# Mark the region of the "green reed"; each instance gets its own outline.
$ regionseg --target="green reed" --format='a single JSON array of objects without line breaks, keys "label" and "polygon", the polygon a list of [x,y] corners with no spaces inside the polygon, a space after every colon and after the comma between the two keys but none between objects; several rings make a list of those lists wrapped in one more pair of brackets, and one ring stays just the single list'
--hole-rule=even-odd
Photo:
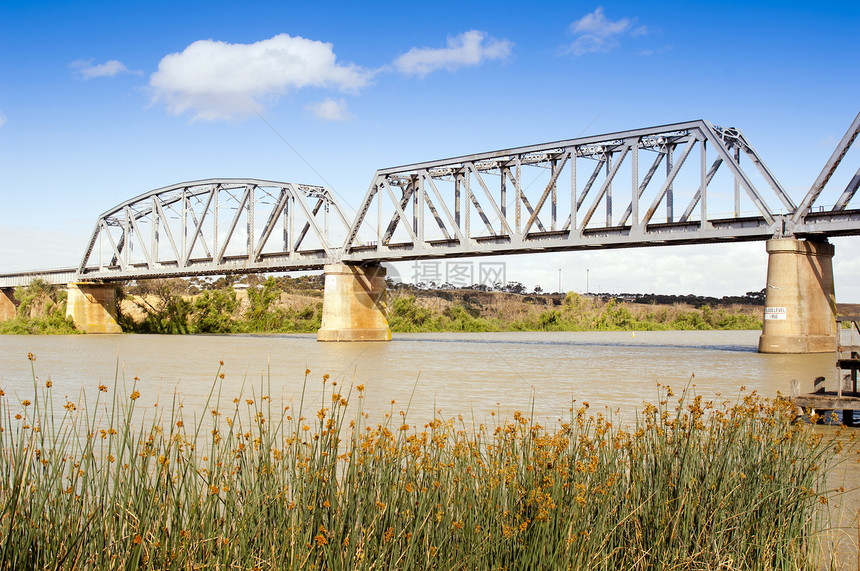
[{"label": "green reed", "polygon": [[828,466],[846,438],[816,433],[810,426],[794,422],[794,409],[786,402],[749,395],[734,403],[715,403],[663,389],[658,405],[646,405],[631,426],[617,426],[603,414],[590,414],[587,405],[571,408],[558,426],[543,426],[519,411],[510,419],[475,425],[456,418],[435,418],[422,426],[410,425],[405,413],[392,410],[376,425],[362,409],[364,386],[343,387],[323,376],[323,401],[287,406],[273,402],[263,385],[223,409],[216,378],[203,414],[189,415],[174,398],[172,406],[138,407],[138,386],[100,386],[96,402],[55,403],[50,384],[36,381],[32,402],[0,398],[0,559],[1,569],[584,569],[812,569],[820,567],[818,534],[828,525],[827,502],[837,492],[824,487]]}]

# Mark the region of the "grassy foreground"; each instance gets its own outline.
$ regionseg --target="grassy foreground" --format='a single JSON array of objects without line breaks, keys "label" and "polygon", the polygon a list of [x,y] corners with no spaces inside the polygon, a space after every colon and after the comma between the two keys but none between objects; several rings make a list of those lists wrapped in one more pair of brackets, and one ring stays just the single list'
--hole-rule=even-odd
[{"label": "grassy foreground", "polygon": [[820,567],[817,534],[827,523],[826,504],[835,492],[824,489],[829,460],[842,440],[815,433],[809,426],[792,422],[794,412],[788,404],[751,395],[738,402],[715,404],[693,397],[676,399],[668,388],[660,404],[646,406],[633,425],[623,429],[585,406],[572,408],[559,426],[542,426],[520,412],[489,426],[470,426],[460,420],[436,418],[420,427],[393,410],[377,425],[362,410],[364,387],[342,387],[324,377],[323,402],[276,405],[267,393],[238,396],[229,410],[218,410],[217,378],[204,418],[192,421],[180,406],[137,407],[138,387],[100,386],[96,402],[55,404],[50,382],[36,381],[32,402],[0,398],[0,566],[5,569],[598,569],[815,569]]}]

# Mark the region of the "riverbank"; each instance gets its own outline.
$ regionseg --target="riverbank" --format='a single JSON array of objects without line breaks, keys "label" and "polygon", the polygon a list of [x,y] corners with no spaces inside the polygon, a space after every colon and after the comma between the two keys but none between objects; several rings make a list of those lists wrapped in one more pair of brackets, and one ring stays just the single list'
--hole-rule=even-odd
[{"label": "riverbank", "polygon": [[[384,302],[391,332],[601,331],[705,330],[760,329],[762,308],[756,305],[734,303],[715,307],[708,305],[636,303],[610,296],[583,296],[575,293],[561,294],[531,294],[461,289],[455,290],[419,290],[401,287],[390,289]],[[130,289],[120,305],[120,322],[124,331],[146,333],[313,333],[319,328],[322,314],[322,288],[313,282],[298,289],[288,282],[271,278],[251,286],[235,289],[226,285],[196,292],[180,281],[155,281],[143,288]]]},{"label": "riverbank", "polygon": [[[762,309],[756,296],[731,299],[749,302],[712,305],[688,296],[670,304],[658,303],[658,299],[674,299],[668,296],[626,296],[528,293],[467,289],[416,289],[399,284],[389,290],[383,303],[392,332],[607,331],[704,330],[761,329]],[[321,325],[323,291],[321,279],[283,277],[252,280],[253,284],[233,284],[223,278],[217,282],[198,282],[180,279],[142,281],[122,290],[118,297],[117,320],[124,332],[174,334],[277,333],[315,333]],[[38,280],[29,286],[17,288],[14,298],[18,305],[15,319],[0,322],[0,334],[66,334],[75,332],[73,321],[65,317],[65,290]]]},{"label": "riverbank", "polygon": [[741,330],[761,328],[761,307],[735,304],[719,307],[704,305],[697,307],[682,303],[668,305],[631,303],[614,297],[584,296],[576,293],[543,296],[490,292],[436,291],[393,295],[389,302],[389,323],[393,332],[482,331],[649,331],[672,330]]},{"label": "riverbank", "polygon": [[364,415],[366,387],[307,372],[300,399],[284,403],[267,386],[237,395],[232,405],[218,405],[219,380],[201,410],[149,405],[152,397],[138,382],[102,384],[89,407],[82,401],[66,399],[63,414],[55,415],[51,402],[56,389],[51,381],[36,381],[36,357],[32,354],[34,392],[19,402],[0,396],[0,438],[5,452],[0,458],[5,529],[1,567],[107,569],[135,566],[282,569],[368,569],[389,566],[401,569],[559,569],[619,569],[661,565],[681,568],[816,569],[822,564],[821,535],[829,520],[828,507],[838,495],[825,484],[832,467],[826,459],[842,441],[791,421],[795,414],[785,403],[748,394],[739,402],[713,401],[664,389],[656,405],[647,405],[633,425],[624,426],[580,403],[559,410],[560,423],[546,425],[523,411],[479,425],[464,424],[457,416],[434,415],[416,421],[393,405],[383,419]]},{"label": "riverbank", "polygon": [[6,334],[17,335],[46,335],[51,334],[64,335],[78,333],[73,321],[65,316],[67,292],[42,280],[36,280],[28,286],[16,288],[14,296],[16,305],[15,318],[0,322],[0,335]]}]

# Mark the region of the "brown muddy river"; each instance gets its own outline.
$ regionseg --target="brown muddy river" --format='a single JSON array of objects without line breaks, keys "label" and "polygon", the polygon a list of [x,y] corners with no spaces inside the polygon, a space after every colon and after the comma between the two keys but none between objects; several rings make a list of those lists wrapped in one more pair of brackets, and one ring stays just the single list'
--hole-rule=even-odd
[{"label": "brown muddy river", "polygon": [[594,411],[605,407],[628,416],[645,401],[656,401],[658,383],[669,385],[677,392],[690,383],[700,395],[733,398],[742,386],[768,396],[789,392],[791,378],[800,380],[802,390],[810,390],[813,377],[835,378],[833,355],[766,355],[755,352],[759,331],[684,331],[674,332],[625,332],[396,334],[390,343],[316,343],[314,335],[234,336],[169,336],[147,335],[96,336],[0,336],[0,386],[24,398],[32,393],[32,375],[27,353],[36,354],[36,375],[53,381],[55,393],[76,397],[83,387],[88,393],[102,383],[111,386],[117,377],[130,385],[135,376],[143,405],[177,390],[188,408],[201,403],[217,376],[220,361],[224,360],[222,390],[224,398],[248,394],[252,385],[258,390],[261,380],[269,384],[271,396],[297,400],[302,392],[305,368],[311,370],[306,394],[311,398],[320,394],[323,373],[342,384],[364,384],[367,388],[365,408],[373,414],[388,410],[395,399],[395,410],[404,409],[413,394],[409,413],[414,421],[422,421],[441,409],[445,415],[474,415],[476,420],[486,418],[491,411],[528,410],[534,401],[535,417],[557,417],[569,408],[571,400],[589,403]]}]

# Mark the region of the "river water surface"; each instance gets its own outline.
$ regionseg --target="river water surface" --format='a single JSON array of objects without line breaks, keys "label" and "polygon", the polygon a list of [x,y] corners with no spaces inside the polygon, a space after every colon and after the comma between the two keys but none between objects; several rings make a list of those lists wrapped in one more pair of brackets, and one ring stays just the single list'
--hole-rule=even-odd
[{"label": "river water surface", "polygon": [[268,384],[264,392],[289,401],[301,397],[305,370],[310,368],[307,390],[308,399],[320,396],[323,373],[341,385],[362,384],[366,387],[365,409],[375,415],[390,409],[404,410],[411,399],[409,414],[414,423],[429,420],[438,409],[446,416],[463,415],[481,421],[492,412],[529,411],[532,401],[536,418],[557,418],[569,409],[571,401],[590,403],[592,410],[611,409],[629,418],[644,401],[656,402],[658,383],[671,386],[677,393],[689,383],[704,397],[736,397],[741,387],[769,396],[789,393],[791,379],[799,379],[803,391],[810,390],[815,376],[835,377],[834,355],[768,355],[756,353],[759,331],[685,331],[677,332],[458,333],[396,334],[390,343],[317,343],[314,335],[194,336],[125,335],[111,336],[0,336],[0,387],[25,399],[32,395],[33,380],[27,353],[36,354],[36,376],[53,381],[54,393],[76,399],[83,388],[88,394],[102,384],[112,386],[116,377],[130,386],[135,376],[143,405],[171,397],[175,389],[184,401],[186,411],[202,404],[224,360],[223,397],[248,396],[253,385],[258,396],[261,378]]}]

